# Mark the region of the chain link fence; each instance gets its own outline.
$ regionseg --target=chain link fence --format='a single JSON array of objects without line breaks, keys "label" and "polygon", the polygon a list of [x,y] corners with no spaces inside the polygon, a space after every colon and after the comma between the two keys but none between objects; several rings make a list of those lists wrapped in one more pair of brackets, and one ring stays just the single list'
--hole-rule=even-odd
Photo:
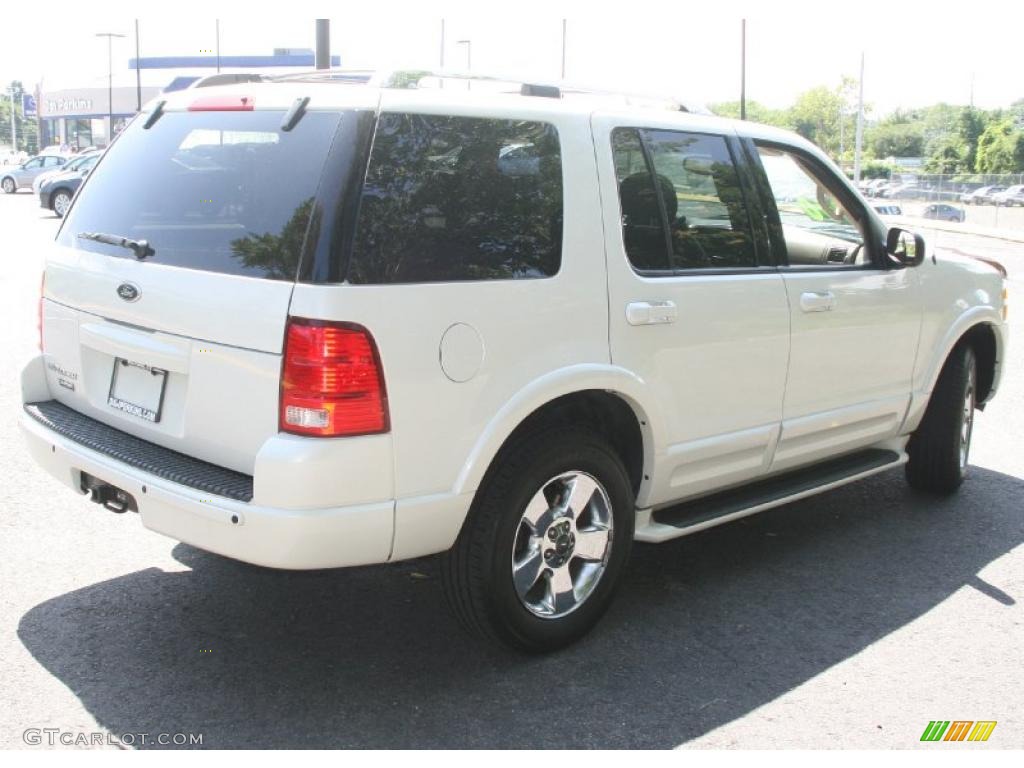
[{"label": "chain link fence", "polygon": [[953,175],[894,172],[890,179],[863,180],[861,187],[877,209],[886,214],[892,214],[899,210],[899,215],[954,223],[966,231],[983,229],[998,234],[1004,232],[1018,236],[1024,232],[1024,174],[959,174]]}]

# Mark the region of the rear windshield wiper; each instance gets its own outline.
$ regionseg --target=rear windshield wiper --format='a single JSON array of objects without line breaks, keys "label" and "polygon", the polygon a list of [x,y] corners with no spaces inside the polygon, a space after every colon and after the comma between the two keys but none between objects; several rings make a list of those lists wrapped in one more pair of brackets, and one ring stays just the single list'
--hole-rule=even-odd
[{"label": "rear windshield wiper", "polygon": [[154,250],[149,244],[147,240],[136,240],[120,236],[101,233],[87,232],[81,232],[76,236],[80,239],[90,240],[110,245],[121,247],[132,250],[135,256],[139,261],[155,254]]}]

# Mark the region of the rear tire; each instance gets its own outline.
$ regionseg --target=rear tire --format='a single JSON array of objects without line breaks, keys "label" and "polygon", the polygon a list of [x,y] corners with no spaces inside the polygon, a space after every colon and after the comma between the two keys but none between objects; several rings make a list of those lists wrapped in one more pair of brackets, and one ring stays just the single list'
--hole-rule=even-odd
[{"label": "rear tire", "polygon": [[481,487],[455,546],[443,558],[442,572],[445,594],[457,618],[471,633],[528,652],[547,652],[569,645],[587,633],[598,621],[610,603],[631,548],[635,514],[634,493],[621,459],[601,436],[585,428],[562,426],[539,432],[502,452]]},{"label": "rear tire", "polygon": [[67,191],[61,190],[54,194],[53,201],[53,208],[54,212],[59,218],[63,218],[70,206],[71,202],[71,196]]},{"label": "rear tire", "polygon": [[5,177],[0,184],[3,190],[7,194],[14,194],[17,190],[17,186],[13,178],[9,177]]},{"label": "rear tire", "polygon": [[975,356],[970,346],[962,344],[953,351],[943,367],[921,423],[910,439],[907,448],[909,460],[906,466],[906,476],[910,485],[918,490],[946,495],[956,492],[966,476],[975,413],[977,377]]}]

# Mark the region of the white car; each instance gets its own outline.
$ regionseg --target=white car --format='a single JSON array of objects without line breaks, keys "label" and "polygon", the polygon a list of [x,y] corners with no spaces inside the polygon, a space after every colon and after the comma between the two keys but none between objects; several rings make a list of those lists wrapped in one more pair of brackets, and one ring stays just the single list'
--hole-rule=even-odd
[{"label": "white car", "polygon": [[384,563],[444,552],[444,588],[460,620],[475,632],[533,652],[564,646],[591,629],[608,606],[634,541],[663,542],[903,465],[913,487],[950,494],[965,478],[974,414],[996,393],[1007,342],[1004,276],[987,262],[926,254],[921,237],[887,227],[820,149],[786,131],[591,94],[545,89],[399,89],[321,82],[311,77],[164,94],[131,123],[91,173],[46,254],[39,354],[23,369],[21,423],[31,454],[52,475],[115,512],[136,511],[145,527],[211,552],[269,567],[307,569]]}]

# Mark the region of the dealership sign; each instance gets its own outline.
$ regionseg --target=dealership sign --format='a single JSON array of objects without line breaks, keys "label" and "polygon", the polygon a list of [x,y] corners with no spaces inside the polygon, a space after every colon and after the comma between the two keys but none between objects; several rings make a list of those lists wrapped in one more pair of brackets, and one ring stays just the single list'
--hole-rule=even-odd
[{"label": "dealership sign", "polygon": [[93,99],[74,97],[65,97],[63,98],[46,99],[46,113],[50,115],[75,114],[87,114],[93,112]]}]

